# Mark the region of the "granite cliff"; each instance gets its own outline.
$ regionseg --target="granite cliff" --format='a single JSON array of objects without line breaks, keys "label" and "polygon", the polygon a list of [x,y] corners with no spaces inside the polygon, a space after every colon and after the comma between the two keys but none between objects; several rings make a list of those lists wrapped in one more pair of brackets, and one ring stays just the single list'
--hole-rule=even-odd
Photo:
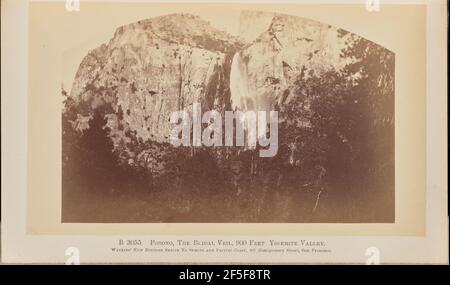
[{"label": "granite cliff", "polygon": [[[109,105],[108,124],[112,131],[112,138],[116,145],[125,137],[125,133],[131,131],[144,141],[149,140],[167,142],[169,131],[169,116],[171,112],[189,107],[195,102],[201,103],[203,110],[215,109],[221,111],[228,109],[253,110],[273,110],[275,106],[288,101],[290,92],[297,77],[302,73],[317,74],[332,69],[341,69],[345,61],[340,56],[340,51],[344,46],[344,39],[338,37],[338,29],[310,20],[286,15],[270,14],[270,26],[254,39],[248,42],[212,27],[209,23],[196,16],[185,14],[172,14],[138,22],[118,28],[110,41],[91,51],[83,60],[80,65],[69,96],[83,107],[76,125],[79,130],[86,128],[88,119],[96,107]],[[250,23],[260,16],[255,12],[245,12],[243,24]],[[249,36],[242,36],[249,41]]]}]

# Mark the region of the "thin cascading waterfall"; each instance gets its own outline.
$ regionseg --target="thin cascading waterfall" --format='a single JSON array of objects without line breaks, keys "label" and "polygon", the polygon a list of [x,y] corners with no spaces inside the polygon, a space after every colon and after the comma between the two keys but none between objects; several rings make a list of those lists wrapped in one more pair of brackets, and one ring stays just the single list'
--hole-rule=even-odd
[{"label": "thin cascading waterfall", "polygon": [[[258,99],[262,99],[257,97],[255,92],[248,92],[251,90],[248,79],[248,73],[246,63],[242,61],[242,57],[238,51],[233,57],[232,63],[230,69],[230,81],[231,105],[233,110],[242,112],[243,117],[240,117],[240,121],[235,123],[240,123],[244,132],[244,138],[246,138],[245,145],[245,149],[252,149],[256,148],[256,145],[259,138],[257,133],[258,117],[260,111],[265,111],[268,113],[266,109],[258,110],[257,108],[262,104],[258,104]],[[249,145],[250,136],[254,142]],[[266,122],[269,122],[270,118],[267,114]],[[254,117],[246,117],[252,115],[253,113]]]},{"label": "thin cascading waterfall", "polygon": [[[241,57],[239,52],[234,54],[230,70],[230,89],[231,97],[230,95],[231,102],[231,106],[234,111],[241,111],[243,114],[249,110],[247,103],[249,99],[248,88],[247,74],[246,69],[244,65],[241,61]],[[239,123],[236,120],[236,124],[240,123],[243,129],[246,137],[248,133],[248,124],[245,117],[242,117]],[[247,143],[244,144],[247,146]]]},{"label": "thin cascading waterfall", "polygon": [[233,58],[230,70],[230,85],[231,101],[231,105],[233,110],[240,110],[244,112],[248,110],[246,102],[249,98],[247,75],[245,67],[241,62],[240,52],[236,52]]}]

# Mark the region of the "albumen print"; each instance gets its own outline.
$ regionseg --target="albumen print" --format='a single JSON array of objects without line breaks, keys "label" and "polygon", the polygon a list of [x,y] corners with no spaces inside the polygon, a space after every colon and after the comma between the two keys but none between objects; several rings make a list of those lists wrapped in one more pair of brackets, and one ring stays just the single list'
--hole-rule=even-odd
[{"label": "albumen print", "polygon": [[61,94],[63,98],[62,114],[62,222],[67,223],[391,223],[395,222],[394,155],[394,118],[395,54],[381,45],[341,28],[299,16],[242,9],[235,29],[224,29],[214,18],[190,13],[170,13],[111,28],[111,38],[99,46],[93,46],[79,64],[75,77],[62,83]]}]

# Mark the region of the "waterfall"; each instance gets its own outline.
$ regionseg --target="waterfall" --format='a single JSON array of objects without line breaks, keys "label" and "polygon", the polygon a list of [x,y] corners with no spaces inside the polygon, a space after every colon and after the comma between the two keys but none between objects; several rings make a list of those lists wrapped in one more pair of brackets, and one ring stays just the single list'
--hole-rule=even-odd
[{"label": "waterfall", "polygon": [[241,57],[238,51],[233,57],[233,58],[230,70],[230,85],[231,99],[231,103],[233,110],[237,109],[243,111],[247,111],[247,101],[249,98],[248,89],[247,74],[245,66],[241,62]]},{"label": "waterfall", "polygon": [[[234,111],[236,109],[243,112],[250,111],[273,111],[274,104],[279,96],[279,88],[274,88],[274,86],[285,87],[286,81],[283,76],[282,61],[280,60],[271,63],[272,68],[274,71],[273,76],[268,76],[261,66],[261,63],[252,66],[253,72],[249,72],[247,63],[242,60],[242,55],[238,52],[234,54],[230,70],[230,81],[231,105]],[[264,77],[266,80],[273,78],[280,82],[269,85],[262,85]],[[257,73],[256,68],[261,68],[261,72]],[[250,78],[248,74],[252,74]]]}]

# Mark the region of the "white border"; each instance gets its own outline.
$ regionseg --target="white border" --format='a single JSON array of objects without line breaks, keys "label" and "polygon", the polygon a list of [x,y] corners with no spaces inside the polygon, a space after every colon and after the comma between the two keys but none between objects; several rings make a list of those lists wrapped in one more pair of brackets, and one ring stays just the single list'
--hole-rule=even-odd
[{"label": "white border", "polygon": [[[106,252],[109,246],[117,243],[118,236],[63,236],[29,235],[25,234],[27,134],[27,107],[28,17],[27,0],[2,0],[1,31],[1,60],[2,138],[2,226],[2,261],[10,263],[30,262],[35,263],[65,263],[65,248],[72,246],[79,247],[81,254],[81,262],[119,262],[125,259],[130,262],[144,262],[150,260],[132,256],[119,256]],[[427,224],[441,225],[426,228],[426,237],[307,237],[325,240],[334,251],[332,255],[325,255],[317,262],[338,263],[365,263],[365,249],[374,245],[381,250],[381,263],[448,263],[447,163],[447,65],[447,41],[446,0],[432,1],[381,1],[385,3],[407,4],[427,2],[427,203],[426,220]],[[200,262],[197,258],[168,253],[165,259],[153,259],[152,262]],[[313,1],[283,1],[281,2],[324,3],[360,3],[364,5],[363,1]],[[274,256],[258,258],[257,263],[270,263]],[[212,254],[205,262],[224,262],[224,258],[217,259]],[[266,3],[274,1],[226,1],[229,2]],[[230,262],[241,262],[249,260],[230,259]],[[206,1],[169,1],[173,2],[208,2]],[[141,0],[136,2],[158,2]],[[286,259],[287,263],[297,261]],[[429,78],[433,70],[433,79]],[[158,237],[161,239],[173,237]],[[17,52],[22,56],[16,57]]]}]

